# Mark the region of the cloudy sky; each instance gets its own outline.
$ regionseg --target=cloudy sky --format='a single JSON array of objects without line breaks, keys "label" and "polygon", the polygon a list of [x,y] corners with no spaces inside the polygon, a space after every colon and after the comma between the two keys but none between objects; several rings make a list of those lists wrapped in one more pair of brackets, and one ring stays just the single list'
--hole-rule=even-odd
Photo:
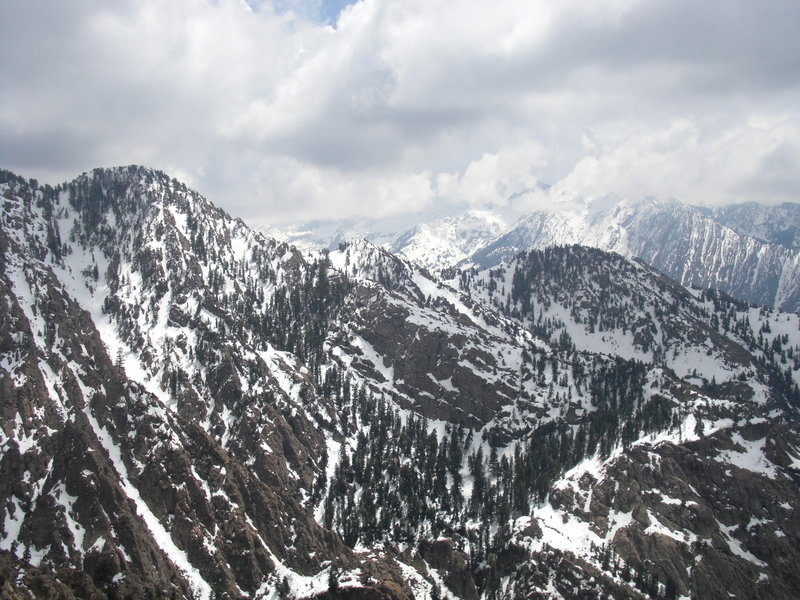
[{"label": "cloudy sky", "polygon": [[538,183],[553,185],[548,197],[655,196],[705,204],[753,200],[767,202],[800,201],[800,3],[796,0],[361,0],[357,2],[306,0],[3,0],[0,4],[0,167],[54,184],[97,166],[141,164],[167,170],[234,214],[256,222],[280,224],[299,219],[371,214],[386,215],[487,206],[516,211],[542,199]]}]

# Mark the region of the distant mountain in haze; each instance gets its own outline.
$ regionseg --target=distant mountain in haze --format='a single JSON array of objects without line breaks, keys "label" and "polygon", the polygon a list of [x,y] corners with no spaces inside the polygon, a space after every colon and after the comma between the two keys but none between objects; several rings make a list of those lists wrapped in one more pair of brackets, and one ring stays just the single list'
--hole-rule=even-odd
[{"label": "distant mountain in haze", "polygon": [[715,220],[741,234],[750,236],[770,244],[776,244],[792,249],[800,247],[800,204],[791,203],[769,206],[756,203],[743,203],[719,207],[709,211]]},{"label": "distant mountain in haze", "polygon": [[790,203],[774,206],[747,203],[711,209],[686,205],[674,200],[645,199],[638,201],[606,199],[584,203],[575,201],[556,204],[552,209],[529,212],[509,226],[489,211],[473,211],[423,222],[406,229],[401,224],[385,221],[382,230],[367,222],[344,222],[310,223],[294,241],[313,246],[333,248],[346,239],[364,238],[433,272],[475,265],[480,268],[492,267],[511,260],[520,252],[560,245],[580,244],[599,248],[642,260],[688,286],[718,288],[742,300],[792,311],[800,311],[800,205]]},{"label": "distant mountain in haze", "polygon": [[538,211],[527,214],[501,235],[472,256],[472,262],[483,268],[494,266],[511,258],[520,251],[557,245],[577,243],[616,252],[625,256],[639,258],[685,285],[718,288],[742,300],[792,311],[800,310],[800,249],[794,245],[800,219],[800,205],[775,207],[747,204],[711,210],[685,205],[675,201],[644,200],[637,202],[622,202],[596,213],[581,212]]}]

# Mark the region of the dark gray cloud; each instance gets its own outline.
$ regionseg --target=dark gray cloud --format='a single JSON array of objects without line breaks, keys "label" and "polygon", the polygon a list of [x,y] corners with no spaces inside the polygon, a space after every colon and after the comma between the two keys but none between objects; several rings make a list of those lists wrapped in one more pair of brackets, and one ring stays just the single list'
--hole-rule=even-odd
[{"label": "dark gray cloud", "polygon": [[797,192],[796,159],[800,136],[800,5],[795,1],[688,0],[532,1],[501,0],[490,5],[472,0],[432,3],[419,0],[366,0],[344,7],[336,23],[326,14],[340,9],[314,0],[253,1],[229,0],[143,0],[51,2],[40,0],[8,0],[0,5],[4,34],[0,39],[0,164],[28,176],[66,178],[97,165],[140,163],[168,169],[237,214],[274,223],[314,213],[324,216],[364,213],[378,205],[384,214],[423,209],[434,203],[497,204],[541,179],[588,196],[648,194],[679,197],[691,202],[784,201]]}]

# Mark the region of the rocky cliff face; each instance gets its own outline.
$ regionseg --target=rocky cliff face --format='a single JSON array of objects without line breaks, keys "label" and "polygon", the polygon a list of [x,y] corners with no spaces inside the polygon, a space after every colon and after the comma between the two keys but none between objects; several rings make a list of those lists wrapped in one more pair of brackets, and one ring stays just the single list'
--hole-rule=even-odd
[{"label": "rocky cliff face", "polygon": [[176,181],[156,171],[134,167],[95,171],[54,189],[3,172],[0,178],[0,448],[0,589],[10,597],[438,598],[613,597],[790,598],[800,590],[795,572],[798,544],[800,326],[797,315],[750,307],[719,292],[689,291],[643,264],[581,246],[535,251],[488,270],[469,269],[446,281],[366,241],[353,242],[309,260],[287,245],[255,233]]},{"label": "rocky cliff face", "polygon": [[751,236],[768,243],[780,245],[790,249],[800,247],[800,205],[792,203],[785,203],[774,206],[767,206],[755,203],[744,203],[713,209],[710,213],[715,220],[740,234]]},{"label": "rocky cliff face", "polygon": [[331,261],[351,277],[354,286],[338,314],[345,316],[333,322],[326,344],[344,367],[362,376],[367,385],[390,396],[401,406],[429,418],[480,428],[495,416],[500,406],[514,398],[518,381],[517,363],[503,360],[503,353],[518,354],[519,350],[507,333],[501,330],[496,316],[433,279],[425,272],[366,242],[361,241],[345,246],[330,255]]},{"label": "rocky cliff face", "polygon": [[[358,562],[339,539],[316,523],[308,507],[324,483],[325,439],[320,427],[330,427],[330,409],[315,394],[308,371],[293,354],[283,353],[265,339],[281,336],[260,318],[273,290],[302,278],[307,266],[293,250],[263,240],[163,175],[137,168],[95,172],[59,189],[36,189],[8,175],[4,186],[2,298],[6,305],[3,333],[4,367],[0,375],[4,401],[2,477],[5,518],[5,548],[27,555],[35,565],[66,565],[86,571],[109,592],[141,596],[171,593],[207,597],[213,592],[246,597],[278,588],[286,577],[300,590],[326,589],[323,561],[335,561],[345,567]],[[259,298],[247,283],[259,268]],[[249,321],[237,307],[247,302]]]}]

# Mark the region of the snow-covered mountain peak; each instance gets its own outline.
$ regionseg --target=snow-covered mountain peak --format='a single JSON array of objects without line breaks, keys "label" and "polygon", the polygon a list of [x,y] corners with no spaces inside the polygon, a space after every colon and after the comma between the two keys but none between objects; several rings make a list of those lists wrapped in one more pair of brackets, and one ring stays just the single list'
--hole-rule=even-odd
[{"label": "snow-covered mountain peak", "polygon": [[756,207],[749,205],[714,210],[686,205],[676,200],[647,197],[635,199],[588,199],[581,208],[580,202],[571,202],[569,211],[555,205],[530,212],[471,257],[472,262],[482,267],[491,267],[510,260],[521,251],[567,244],[583,244],[639,258],[685,284],[720,288],[743,300],[797,311],[800,306],[800,249],[794,247],[797,229],[800,225],[800,207]]},{"label": "snow-covered mountain peak", "polygon": [[433,272],[438,272],[447,268],[465,263],[469,257],[492,240],[506,228],[506,223],[497,215],[485,210],[471,210],[458,215],[446,217],[418,225],[398,238],[392,245],[391,250],[413,262]]}]

